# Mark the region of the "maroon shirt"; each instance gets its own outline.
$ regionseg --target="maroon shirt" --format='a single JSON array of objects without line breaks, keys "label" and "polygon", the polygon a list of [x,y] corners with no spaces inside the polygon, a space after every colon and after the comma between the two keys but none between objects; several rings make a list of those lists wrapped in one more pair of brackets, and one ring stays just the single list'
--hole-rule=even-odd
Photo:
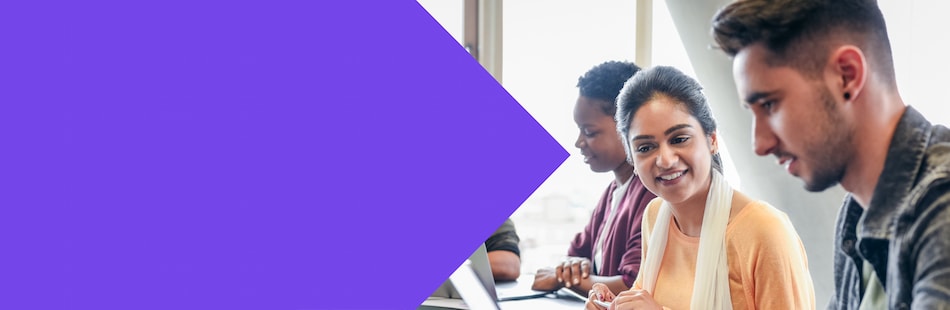
[{"label": "maroon shirt", "polygon": [[[593,270],[594,274],[602,276],[611,276],[622,275],[624,282],[629,288],[636,279],[641,261],[641,233],[642,217],[649,202],[656,196],[645,188],[638,177],[633,177],[617,208],[617,213],[614,217],[611,231],[607,231],[604,242],[603,255],[604,259],[603,264],[599,270]],[[592,215],[590,221],[582,232],[577,234],[568,251],[568,256],[581,257],[593,259],[593,247],[602,229],[612,202],[612,192],[618,186],[614,180],[606,189]]]}]

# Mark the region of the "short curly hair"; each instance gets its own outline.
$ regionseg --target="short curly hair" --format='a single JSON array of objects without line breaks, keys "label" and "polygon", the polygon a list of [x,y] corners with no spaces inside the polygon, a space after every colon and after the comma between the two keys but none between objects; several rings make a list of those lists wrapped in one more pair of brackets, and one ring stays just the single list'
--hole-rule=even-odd
[{"label": "short curly hair", "polygon": [[607,115],[613,117],[616,111],[616,106],[615,101],[626,81],[642,69],[632,62],[614,61],[608,61],[594,67],[578,78],[577,86],[579,89],[580,95],[585,97],[605,101],[605,103],[602,107],[603,112]]},{"label": "short curly hair", "polygon": [[877,72],[893,81],[894,77],[892,54],[883,15],[875,0],[740,0],[725,6],[714,16],[712,28],[714,38],[719,48],[732,57],[748,46],[761,43],[771,52],[767,60],[770,66],[790,66],[808,76],[817,76],[825,64],[827,54],[831,51],[833,39],[858,46],[865,53]]}]

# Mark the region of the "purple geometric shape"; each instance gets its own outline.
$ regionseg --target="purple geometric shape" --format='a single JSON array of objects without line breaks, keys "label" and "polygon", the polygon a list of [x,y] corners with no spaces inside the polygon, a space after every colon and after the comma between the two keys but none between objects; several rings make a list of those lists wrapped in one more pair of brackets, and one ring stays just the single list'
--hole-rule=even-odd
[{"label": "purple geometric shape", "polygon": [[413,308],[431,293],[568,155],[415,1],[339,2],[318,1],[241,3],[229,2],[67,2],[56,4],[26,2],[6,3],[0,11],[0,40],[5,46],[0,62],[0,137],[5,159],[0,166],[0,242],[6,261],[0,269],[0,309],[190,309],[282,309]]}]

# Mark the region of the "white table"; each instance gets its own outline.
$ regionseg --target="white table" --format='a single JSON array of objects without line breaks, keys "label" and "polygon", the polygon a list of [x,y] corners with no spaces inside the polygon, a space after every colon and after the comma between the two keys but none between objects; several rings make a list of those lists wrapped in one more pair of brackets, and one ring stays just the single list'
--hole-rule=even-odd
[{"label": "white table", "polygon": [[[526,299],[500,301],[498,304],[502,310],[539,309],[551,309],[555,310],[562,309],[571,309],[576,310],[584,308],[584,302],[572,297],[562,294],[555,294],[551,293],[541,297]],[[523,274],[517,281],[511,282],[496,283],[496,291],[501,295],[505,292],[524,292],[530,290],[534,278],[534,274]]]}]

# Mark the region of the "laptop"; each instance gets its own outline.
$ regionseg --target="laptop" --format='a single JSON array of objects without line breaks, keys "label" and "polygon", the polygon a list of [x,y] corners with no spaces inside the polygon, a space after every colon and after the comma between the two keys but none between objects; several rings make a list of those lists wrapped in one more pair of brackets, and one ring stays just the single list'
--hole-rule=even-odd
[{"label": "laptop", "polygon": [[522,285],[513,286],[506,284],[506,288],[502,290],[497,290],[492,274],[485,245],[481,244],[478,248],[430,297],[426,299],[418,309],[498,309],[497,301],[524,299],[528,298],[541,297],[551,292],[534,291],[530,289],[530,282],[518,283]]},{"label": "laptop", "polygon": [[481,244],[477,250],[428,298],[421,305],[418,309],[500,309],[497,305],[497,296],[485,245]]}]

